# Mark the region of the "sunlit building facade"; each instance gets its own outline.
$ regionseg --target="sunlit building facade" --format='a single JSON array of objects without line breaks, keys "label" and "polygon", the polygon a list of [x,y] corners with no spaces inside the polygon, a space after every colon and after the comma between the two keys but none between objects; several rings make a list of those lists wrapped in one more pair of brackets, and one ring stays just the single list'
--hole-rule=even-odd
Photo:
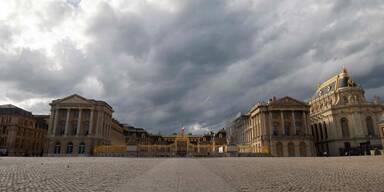
[{"label": "sunlit building facade", "polygon": [[210,134],[200,135],[185,134],[182,128],[178,134],[164,136],[160,135],[154,135],[147,132],[141,128],[135,128],[131,127],[128,131],[129,132],[126,137],[127,145],[106,146],[106,145],[96,147],[95,154],[99,156],[137,156],[146,157],[144,156],[153,157],[199,157],[225,155],[227,143],[226,140],[226,133],[223,129],[215,133],[211,132]]},{"label": "sunlit building facade", "polygon": [[255,153],[276,156],[288,156],[292,157],[303,156],[313,156],[313,145],[312,136],[309,127],[309,105],[300,101],[294,99],[290,97],[284,97],[279,99],[273,98],[267,103],[259,103],[252,108],[246,115],[242,115],[233,121],[230,139],[230,145],[237,145],[239,153]]},{"label": "sunlit building facade", "polygon": [[75,94],[64,98],[55,100],[50,103],[51,108],[51,112],[48,135],[49,144],[47,151],[47,156],[85,156],[92,155],[94,147],[100,145],[111,145],[112,121],[112,115],[113,111],[112,107],[105,102],[91,99],[87,99],[81,96]]},{"label": "sunlit building facade", "polygon": [[35,116],[30,112],[20,108],[13,105],[0,105],[0,155],[17,156],[42,156],[43,154],[46,143],[46,138],[48,127],[46,120],[47,116]]},{"label": "sunlit building facade", "polygon": [[308,104],[288,97],[277,100],[275,98],[266,103],[259,103],[246,114],[240,116],[231,122],[228,129],[230,133],[228,137],[230,145],[236,145],[240,153],[260,153],[269,154],[273,156],[307,156],[316,155],[320,156],[327,155],[335,156],[342,155],[363,155],[368,154],[373,150],[379,150],[383,148],[384,134],[384,107],[379,98],[375,97],[373,102],[368,102],[365,98],[363,89],[351,79],[346,69],[344,67],[341,72],[323,83],[318,85],[315,96],[311,98]]},{"label": "sunlit building facade", "polygon": [[370,149],[382,149],[382,143],[383,131],[380,127],[380,120],[382,117],[384,108],[379,99],[377,98],[372,102],[368,102],[365,97],[363,88],[353,81],[344,67],[341,72],[323,83],[318,85],[315,96],[309,101],[310,107],[311,129],[314,137],[316,152],[318,155],[327,154],[335,156],[338,155],[361,155],[369,153]]}]

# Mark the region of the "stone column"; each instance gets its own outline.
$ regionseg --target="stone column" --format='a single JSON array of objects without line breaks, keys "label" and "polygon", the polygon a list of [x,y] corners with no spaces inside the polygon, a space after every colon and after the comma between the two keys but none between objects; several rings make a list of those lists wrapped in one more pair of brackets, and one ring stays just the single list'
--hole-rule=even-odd
[{"label": "stone column", "polygon": [[110,119],[108,115],[108,122],[109,122],[111,123],[108,123],[107,130],[107,137],[111,137],[111,135],[112,123],[111,125],[112,122],[109,121]]},{"label": "stone column", "polygon": [[83,109],[79,108],[78,120],[77,125],[77,129],[76,136],[79,136],[80,133],[81,123],[82,110]]},{"label": "stone column", "polygon": [[311,122],[309,112],[307,113],[305,113],[305,120],[307,127],[307,134],[310,134],[311,132]]},{"label": "stone column", "polygon": [[99,116],[101,121],[99,124],[100,126],[98,130],[100,131],[97,133],[99,133],[98,136],[103,136],[104,126],[104,117],[105,115],[103,111],[102,114]]},{"label": "stone column", "polygon": [[292,135],[296,135],[296,130],[297,132],[296,126],[296,122],[295,115],[294,111],[292,111],[292,115],[293,125],[293,130]]},{"label": "stone column", "polygon": [[66,135],[67,137],[68,133],[69,124],[70,112],[70,108],[68,108],[67,111],[66,121],[65,126],[65,131],[64,135]]},{"label": "stone column", "polygon": [[47,134],[48,136],[52,135],[53,131],[54,117],[54,112],[55,112],[52,107],[50,113],[51,114],[49,118],[48,130]]},{"label": "stone column", "polygon": [[272,135],[273,133],[273,129],[272,120],[273,116],[272,118],[272,112],[271,111],[267,112],[269,113],[269,135]]},{"label": "stone column", "polygon": [[107,122],[106,124],[107,120],[107,116],[105,112],[103,118],[104,119],[103,122],[103,132],[102,136],[105,137],[106,136],[107,126]]},{"label": "stone column", "polygon": [[285,125],[284,118],[283,111],[280,112],[281,116],[281,120],[282,134],[285,135],[285,127],[284,123]]},{"label": "stone column", "polygon": [[97,121],[96,130],[96,135],[99,136],[100,136],[102,131],[103,125],[103,118],[102,120],[103,113],[102,115],[103,111],[99,111],[98,116],[96,117],[98,117]]},{"label": "stone column", "polygon": [[93,123],[94,113],[94,109],[91,109],[90,114],[90,119],[88,135],[89,137],[92,133],[93,129]]},{"label": "stone column", "polygon": [[307,135],[308,131],[307,129],[308,129],[306,116],[306,112],[304,111],[303,110],[303,115],[302,120],[303,118],[303,123],[304,129],[303,130],[305,135]]},{"label": "stone column", "polygon": [[105,118],[105,113],[103,113],[102,118],[102,123],[101,136],[104,137],[105,135],[105,122],[106,116]]},{"label": "stone column", "polygon": [[259,128],[260,130],[259,136],[266,135],[267,135],[267,117],[268,119],[266,112],[262,112],[262,117],[261,115],[262,121],[262,128]]},{"label": "stone column", "polygon": [[58,107],[55,111],[54,120],[53,125],[53,129],[52,136],[55,136],[57,128],[58,121],[59,117],[59,110]]}]

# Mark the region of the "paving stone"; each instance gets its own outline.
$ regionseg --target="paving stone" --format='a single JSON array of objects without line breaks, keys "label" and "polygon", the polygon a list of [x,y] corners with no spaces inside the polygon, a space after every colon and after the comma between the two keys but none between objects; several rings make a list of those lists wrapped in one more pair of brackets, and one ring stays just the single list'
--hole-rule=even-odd
[{"label": "paving stone", "polygon": [[314,158],[112,158],[90,157],[54,158],[1,157],[0,162],[0,191],[29,191],[33,192],[46,191],[50,192],[83,191],[193,191],[239,191],[243,192],[264,191],[384,191],[384,157],[344,157]]}]

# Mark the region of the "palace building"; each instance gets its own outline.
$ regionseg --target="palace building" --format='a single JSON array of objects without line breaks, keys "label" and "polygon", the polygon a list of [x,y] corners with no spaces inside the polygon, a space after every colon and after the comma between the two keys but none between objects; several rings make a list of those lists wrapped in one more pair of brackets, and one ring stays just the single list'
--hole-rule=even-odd
[{"label": "palace building", "polygon": [[42,156],[44,151],[45,145],[46,144],[45,140],[48,128],[48,125],[46,121],[47,116],[35,116],[30,112],[20,108],[13,105],[0,105],[0,155],[17,156]]},{"label": "palace building", "polygon": [[143,157],[147,156],[168,157],[183,157],[187,156],[192,157],[213,156],[217,156],[225,153],[227,144],[226,139],[226,134],[223,129],[215,133],[211,132],[210,134],[200,135],[185,134],[182,128],[178,134],[165,136],[159,135],[154,135],[147,132],[143,129],[130,127],[127,131],[127,145],[120,145],[110,146],[106,145],[95,147],[95,154],[99,156],[139,156]]},{"label": "palace building", "polygon": [[268,154],[274,156],[296,156],[329,155],[333,156],[344,155],[360,155],[369,154],[371,150],[378,150],[383,148],[384,138],[384,106],[377,96],[373,102],[366,101],[363,88],[353,81],[344,67],[341,72],[323,83],[318,85],[315,96],[309,100],[309,104],[287,97],[280,99],[273,98],[267,103],[259,103],[250,110],[247,114],[241,115],[230,122],[227,128],[229,135],[229,145],[237,146],[238,152],[243,153],[253,153]]},{"label": "palace building", "polygon": [[123,125],[120,122],[113,118],[112,121],[111,127],[111,131],[110,135],[111,145],[124,145],[125,143],[125,129]]},{"label": "palace building", "polygon": [[[48,156],[74,156],[83,155],[87,156],[92,154],[95,146],[102,145],[109,145],[114,142],[110,140],[120,137],[115,134],[124,133],[120,130],[118,122],[112,122],[112,115],[113,111],[112,107],[105,102],[91,99],[87,99],[75,94],[61,99],[54,100],[50,104],[51,108],[51,112],[48,135],[49,143],[47,153]],[[124,141],[123,136],[119,138]],[[111,128],[115,126],[115,130]]]},{"label": "palace building", "polygon": [[251,153],[268,154],[274,156],[289,156],[293,157],[300,156],[313,156],[313,145],[312,136],[309,127],[309,105],[300,101],[294,99],[290,97],[285,97],[278,99],[274,98],[267,103],[259,103],[252,108],[246,115],[242,115],[233,121],[231,128],[230,145],[237,145],[240,153]]},{"label": "palace building", "polygon": [[344,67],[341,72],[323,83],[318,85],[315,96],[309,101],[310,107],[311,129],[314,136],[315,146],[317,154],[342,155],[364,154],[368,153],[370,149],[381,149],[383,144],[381,140],[383,137],[383,129],[379,129],[382,125],[380,121],[383,115],[384,107],[378,99],[373,102],[368,102],[365,97],[363,88],[353,81]]},{"label": "palace building", "polygon": [[164,156],[172,157],[179,156],[248,156],[259,155],[289,157],[354,155],[364,155],[383,149],[384,139],[384,106],[377,96],[372,102],[366,100],[363,88],[351,79],[348,72],[344,67],[341,72],[317,86],[316,94],[306,103],[287,96],[279,99],[274,97],[267,102],[260,102],[255,105],[245,114],[240,114],[229,122],[225,129],[201,135],[185,134],[183,129],[177,134],[163,136],[149,133],[143,128],[136,128],[127,124],[122,124],[112,117],[113,109],[107,102],[85,98],[76,94],[60,99],[54,100],[50,103],[51,109],[51,115],[36,115],[12,105],[0,105],[0,155],[21,156],[39,156],[43,154],[49,156]]}]

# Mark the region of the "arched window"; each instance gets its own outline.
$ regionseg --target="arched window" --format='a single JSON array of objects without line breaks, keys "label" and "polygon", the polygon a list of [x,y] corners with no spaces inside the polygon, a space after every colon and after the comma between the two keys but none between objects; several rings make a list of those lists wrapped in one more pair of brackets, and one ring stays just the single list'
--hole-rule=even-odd
[{"label": "arched window", "polygon": [[309,126],[311,127],[311,131],[310,129],[311,133],[312,137],[314,133],[313,126],[314,125]]},{"label": "arched window", "polygon": [[66,152],[68,154],[72,154],[73,150],[73,143],[70,142],[69,144],[68,142]]},{"label": "arched window", "polygon": [[343,138],[348,138],[349,136],[349,131],[348,120],[346,118],[342,118],[341,121],[341,126],[342,134]]},{"label": "arched window", "polygon": [[323,123],[324,132],[325,136],[325,139],[328,139],[328,135],[326,123],[324,121]]},{"label": "arched window", "polygon": [[78,154],[84,154],[85,152],[85,142],[84,144],[83,142],[79,144],[78,150]]},{"label": "arched window", "polygon": [[306,145],[304,142],[301,142],[299,146],[300,156],[302,157],[306,157],[307,156]]},{"label": "arched window", "polygon": [[295,151],[294,144],[292,143],[288,143],[288,156],[290,157],[294,157],[295,155]]},{"label": "arched window", "polygon": [[81,129],[79,130],[83,133],[79,133],[82,134],[86,136],[90,134],[89,132],[90,128],[90,121],[87,119],[83,121],[83,124]]},{"label": "arched window", "polygon": [[322,124],[320,122],[318,125],[320,136],[320,140],[323,140],[324,139],[323,134]]},{"label": "arched window", "polygon": [[276,153],[278,157],[279,155],[279,157],[283,156],[283,146],[281,142],[277,142],[276,145]]},{"label": "arched window", "polygon": [[368,135],[375,135],[374,130],[373,120],[369,115],[366,119],[366,121],[367,131]]},{"label": "arched window", "polygon": [[54,150],[54,154],[60,154],[61,150],[61,145],[58,141],[55,145]]}]

